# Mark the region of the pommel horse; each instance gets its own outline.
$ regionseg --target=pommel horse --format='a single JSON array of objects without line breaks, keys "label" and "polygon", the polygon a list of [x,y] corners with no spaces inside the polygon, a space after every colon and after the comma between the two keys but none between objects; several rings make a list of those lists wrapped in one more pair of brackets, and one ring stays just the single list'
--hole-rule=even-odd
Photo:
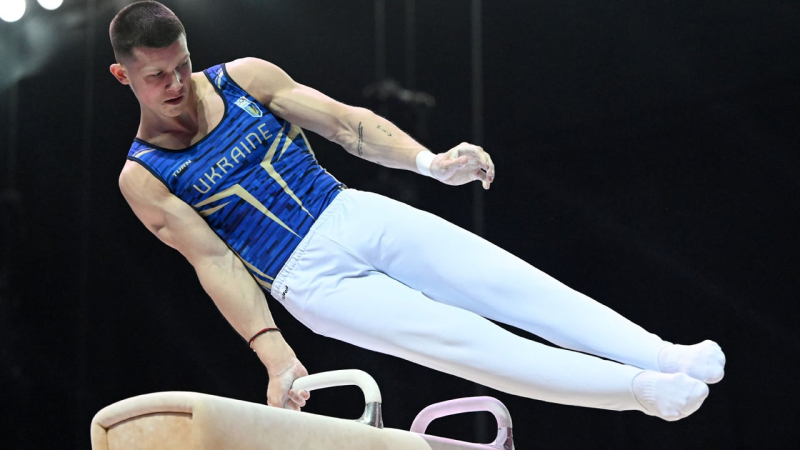
[{"label": "pommel horse", "polygon": [[[191,392],[165,392],[146,394],[119,401],[104,408],[96,414],[91,423],[92,450],[150,450],[159,449],[182,450],[215,450],[224,449],[249,450],[514,450],[511,419],[508,410],[500,401],[491,397],[473,397],[457,399],[427,406],[417,415],[409,431],[383,427],[381,394],[374,378],[360,370],[341,370],[320,373],[297,379],[292,388],[311,391],[335,386],[356,385],[362,389],[366,408],[358,420],[349,420],[289,410],[227,398]],[[472,443],[425,434],[428,425],[435,419],[451,415],[479,411],[490,411],[496,419],[498,432],[494,441],[487,444]]]}]

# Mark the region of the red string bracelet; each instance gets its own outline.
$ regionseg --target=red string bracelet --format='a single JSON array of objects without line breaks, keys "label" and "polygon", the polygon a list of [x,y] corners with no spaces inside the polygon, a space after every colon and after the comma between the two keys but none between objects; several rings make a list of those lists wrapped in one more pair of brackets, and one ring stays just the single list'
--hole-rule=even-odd
[{"label": "red string bracelet", "polygon": [[250,337],[249,344],[248,344],[252,350],[252,344],[256,338],[265,333],[272,331],[276,331],[280,332],[280,329],[275,327],[268,327],[258,331],[251,339]]}]

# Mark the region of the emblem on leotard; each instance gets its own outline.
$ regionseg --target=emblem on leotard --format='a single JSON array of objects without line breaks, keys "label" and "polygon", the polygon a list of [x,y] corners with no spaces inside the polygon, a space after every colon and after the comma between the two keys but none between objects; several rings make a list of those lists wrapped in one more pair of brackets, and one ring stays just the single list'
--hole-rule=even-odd
[{"label": "emblem on leotard", "polygon": [[215,82],[216,86],[220,89],[222,89],[222,84],[223,78],[222,80],[223,75],[223,71],[222,69],[218,69],[217,73],[216,71]]},{"label": "emblem on leotard", "polygon": [[242,109],[252,116],[258,118],[262,117],[263,113],[260,109],[256,103],[252,102],[243,96],[238,99],[235,104]]}]

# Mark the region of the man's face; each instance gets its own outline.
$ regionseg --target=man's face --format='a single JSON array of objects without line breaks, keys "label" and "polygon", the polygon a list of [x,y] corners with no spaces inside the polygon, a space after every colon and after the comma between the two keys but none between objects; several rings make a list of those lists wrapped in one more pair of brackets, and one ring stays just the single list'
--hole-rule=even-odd
[{"label": "man's face", "polygon": [[122,64],[115,64],[111,66],[111,72],[122,83],[130,86],[143,108],[147,108],[159,115],[170,117],[179,116],[184,109],[191,89],[190,81],[192,70],[191,63],[185,37],[183,35],[167,48],[152,48],[136,47],[133,51],[133,56]]}]

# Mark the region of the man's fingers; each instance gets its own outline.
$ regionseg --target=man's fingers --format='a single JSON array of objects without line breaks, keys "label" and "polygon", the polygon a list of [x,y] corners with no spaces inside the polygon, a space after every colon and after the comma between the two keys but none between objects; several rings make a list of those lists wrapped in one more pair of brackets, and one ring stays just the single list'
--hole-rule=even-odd
[{"label": "man's fingers", "polygon": [[[307,392],[305,391],[298,392],[290,389],[289,394],[289,399],[294,403],[301,407],[305,406],[306,400],[309,396]],[[301,394],[303,393],[307,394],[304,396]]]},{"label": "man's fingers", "polygon": [[477,170],[475,173],[475,179],[481,181],[482,185],[485,190],[488,190],[490,186],[489,178],[487,173],[482,170]]},{"label": "man's fingers", "polygon": [[290,399],[285,404],[283,409],[287,409],[295,411],[299,411],[301,410],[301,406],[300,406],[296,403]]},{"label": "man's fingers", "polygon": [[470,161],[474,161],[484,170],[488,172],[493,167],[489,154],[485,152],[482,147],[469,144],[464,144],[457,150],[456,154],[469,156]]},{"label": "man's fingers", "polygon": [[471,148],[466,150],[472,155],[472,159],[480,169],[475,172],[475,178],[481,181],[484,189],[488,190],[494,178],[494,165],[489,154],[484,151],[481,147],[473,146]]},{"label": "man's fingers", "polygon": [[477,154],[481,168],[488,172],[490,168],[490,162],[488,153],[487,153],[480,147],[478,147],[478,151],[479,150]]},{"label": "man's fingers", "polygon": [[310,393],[304,390],[297,392],[290,390],[287,395],[281,398],[275,398],[275,396],[268,396],[267,403],[270,406],[298,410],[306,405],[306,400],[310,399]]},{"label": "man's fingers", "polygon": [[490,155],[487,152],[486,155],[488,163],[488,171],[487,169],[488,180],[490,183],[494,181],[495,175],[495,167]]},{"label": "man's fingers", "polygon": [[482,147],[467,143],[462,143],[448,151],[446,158],[439,158],[437,164],[436,177],[448,184],[456,185],[460,185],[477,179],[481,181],[484,188],[488,190],[495,177],[495,167],[491,157]]},{"label": "man's fingers", "polygon": [[480,166],[482,170],[486,175],[486,177],[478,177],[483,181],[484,189],[489,189],[489,184],[494,181],[495,171],[494,164],[491,159],[491,156],[480,147],[476,147],[479,151],[476,155]]},{"label": "man's fingers", "polygon": [[456,170],[463,167],[467,164],[468,160],[467,156],[461,156],[455,159],[447,159],[442,162],[442,171]]}]

